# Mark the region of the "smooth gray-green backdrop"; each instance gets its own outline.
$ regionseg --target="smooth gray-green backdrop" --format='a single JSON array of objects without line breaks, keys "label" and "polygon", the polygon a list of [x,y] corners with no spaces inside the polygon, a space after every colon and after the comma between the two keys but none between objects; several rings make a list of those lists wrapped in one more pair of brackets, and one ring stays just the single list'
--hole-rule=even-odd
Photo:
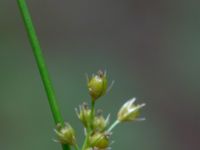
[{"label": "smooth gray-green backdrop", "polygon": [[[166,1],[152,0],[39,0],[27,0],[43,50],[64,118],[73,125],[77,132],[78,140],[82,142],[83,129],[73,110],[83,101],[89,102],[86,84],[85,73],[91,74],[99,69],[105,69],[108,73],[109,81],[116,80],[115,84],[111,92],[97,102],[97,108],[104,108],[104,115],[111,113],[111,120],[114,121],[117,111],[125,101],[136,96],[139,104],[146,101],[147,105],[141,114],[148,119],[144,122],[127,123],[117,127],[113,134],[113,138],[115,142],[112,146],[113,150],[200,150],[200,108],[200,35],[200,1],[194,0],[172,0]],[[55,135],[53,131],[54,126],[47,100],[33,56],[17,6],[16,1],[0,0],[0,7],[0,150],[60,150],[60,145],[53,142]]]}]

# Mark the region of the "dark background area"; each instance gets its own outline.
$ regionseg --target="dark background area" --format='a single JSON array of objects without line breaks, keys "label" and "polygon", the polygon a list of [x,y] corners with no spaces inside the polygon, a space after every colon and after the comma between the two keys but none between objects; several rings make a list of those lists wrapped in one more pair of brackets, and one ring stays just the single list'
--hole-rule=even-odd
[{"label": "dark background area", "polygon": [[[146,101],[147,105],[141,114],[148,119],[144,122],[136,122],[122,125],[117,127],[113,135],[115,143],[111,146],[115,150],[132,150],[136,149],[145,150],[200,150],[200,126],[200,91],[200,49],[200,0],[172,0],[166,1],[152,0],[40,0],[27,0],[45,56],[49,70],[65,120],[71,123],[77,131],[78,139],[82,142],[83,129],[75,115],[74,109],[83,101],[89,101],[84,73],[91,74],[100,69],[106,69],[110,80],[115,80],[116,82],[111,92],[96,103],[98,108],[104,108],[105,114],[111,113],[112,122],[118,110],[125,101],[136,96],[139,104]],[[53,120],[48,105],[47,100],[27,37],[17,5],[15,1],[1,0],[0,5],[0,108],[0,150],[38,150],[46,149],[51,150],[60,149],[60,145],[51,141],[55,137]]]}]

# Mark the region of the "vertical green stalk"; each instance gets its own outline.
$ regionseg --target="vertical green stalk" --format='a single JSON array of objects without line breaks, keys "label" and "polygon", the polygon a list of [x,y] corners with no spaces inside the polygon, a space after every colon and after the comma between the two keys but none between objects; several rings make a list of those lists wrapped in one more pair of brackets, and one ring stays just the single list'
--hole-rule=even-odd
[{"label": "vertical green stalk", "polygon": [[93,131],[93,123],[95,115],[95,100],[92,99],[91,106],[91,112],[90,125],[90,126]]},{"label": "vertical green stalk", "polygon": [[89,127],[87,129],[87,134],[82,147],[82,150],[85,150],[88,146],[89,138],[93,130],[93,123],[95,115],[95,100],[92,99],[91,102],[91,114],[90,118]]},{"label": "vertical green stalk", "polygon": [[[25,0],[17,0],[18,4],[23,20],[28,35],[33,51],[37,64],[41,77],[48,99],[48,100],[55,123],[57,124],[59,123],[64,124],[64,121],[60,112],[56,99],[55,93],[51,82],[47,68],[45,62],[40,45],[39,41],[36,34],[28,8]],[[70,147],[67,145],[63,145],[62,144],[63,150],[70,150]]]}]

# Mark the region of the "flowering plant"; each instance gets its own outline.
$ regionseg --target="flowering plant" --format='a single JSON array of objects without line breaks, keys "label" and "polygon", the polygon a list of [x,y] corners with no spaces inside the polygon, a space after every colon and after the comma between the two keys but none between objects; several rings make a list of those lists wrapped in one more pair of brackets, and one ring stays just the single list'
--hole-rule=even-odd
[{"label": "flowering plant", "polygon": [[46,92],[53,117],[56,125],[55,132],[57,136],[57,142],[61,143],[63,150],[70,150],[70,146],[72,146],[77,150],[105,150],[109,148],[111,144],[110,140],[113,129],[119,124],[124,122],[145,120],[143,118],[139,118],[140,113],[140,109],[145,106],[145,104],[135,105],[135,97],[125,103],[120,109],[116,117],[116,121],[109,126],[109,114],[105,119],[101,110],[95,110],[95,104],[98,99],[106,94],[112,87],[113,83],[108,88],[107,83],[107,77],[105,72],[99,71],[96,75],[92,75],[92,77],[87,79],[88,83],[87,84],[89,93],[91,97],[91,103],[90,107],[85,103],[81,104],[78,111],[78,109],[75,110],[79,119],[82,123],[84,128],[85,134],[85,139],[81,149],[79,147],[76,140],[75,130],[73,128],[69,123],[65,123],[63,119],[58,106],[56,97],[53,86],[51,82],[47,68],[37,36],[32,21],[28,8],[26,4],[25,0],[17,0],[20,11],[27,31],[28,37],[32,47],[33,51],[38,67],[44,87]]},{"label": "flowering plant", "polygon": [[[95,108],[95,104],[98,99],[106,94],[108,90],[110,90],[112,86],[114,82],[112,82],[111,86],[107,87],[107,80],[106,73],[101,71],[100,71],[95,75],[94,75],[90,78],[87,77],[88,84],[88,90],[91,97],[91,107],[90,109],[88,104],[84,102],[83,104],[79,106],[79,110],[75,109],[77,115],[79,119],[82,123],[84,128],[85,136],[85,140],[82,146],[81,150],[105,150],[109,148],[112,143],[110,141],[112,133],[112,130],[120,123],[134,121],[140,121],[145,119],[139,117],[140,113],[140,109],[145,106],[145,103],[139,105],[135,104],[136,98],[133,98],[127,101],[120,109],[117,115],[116,120],[114,123],[109,126],[110,120],[109,122],[110,116],[109,114],[106,118],[102,115],[102,110],[96,110]],[[73,146],[78,150],[80,149],[77,143],[75,136],[75,132],[73,128],[67,122],[62,128],[59,123],[56,128],[55,131],[58,137],[58,141],[63,144],[68,144]]]}]

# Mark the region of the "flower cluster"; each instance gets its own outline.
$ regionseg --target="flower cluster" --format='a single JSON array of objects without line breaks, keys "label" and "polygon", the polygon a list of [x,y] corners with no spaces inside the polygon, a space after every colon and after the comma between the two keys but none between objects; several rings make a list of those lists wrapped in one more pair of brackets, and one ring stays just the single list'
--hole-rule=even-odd
[{"label": "flower cluster", "polygon": [[[99,71],[96,75],[92,75],[92,77],[88,78],[88,82],[87,85],[89,93],[91,97],[91,106],[84,102],[83,104],[79,106],[79,109],[75,109],[78,117],[84,127],[85,136],[85,140],[82,146],[82,150],[105,150],[109,148],[111,144],[111,140],[112,130],[120,123],[133,121],[144,120],[144,118],[140,118],[140,109],[145,106],[145,103],[141,104],[135,104],[136,98],[133,98],[127,101],[119,110],[116,119],[116,121],[110,125],[109,123],[110,115],[109,115],[105,118],[103,115],[103,111],[101,110],[96,110],[95,107],[96,100],[97,100],[101,97],[107,93],[108,89],[110,89],[107,85],[107,77],[105,72],[101,71]],[[57,127],[55,131],[58,137],[58,141],[63,144],[66,144],[74,146],[76,150],[79,150],[79,146],[77,144],[75,136],[75,132],[73,128],[67,122],[64,126],[60,125],[57,125]]]}]

